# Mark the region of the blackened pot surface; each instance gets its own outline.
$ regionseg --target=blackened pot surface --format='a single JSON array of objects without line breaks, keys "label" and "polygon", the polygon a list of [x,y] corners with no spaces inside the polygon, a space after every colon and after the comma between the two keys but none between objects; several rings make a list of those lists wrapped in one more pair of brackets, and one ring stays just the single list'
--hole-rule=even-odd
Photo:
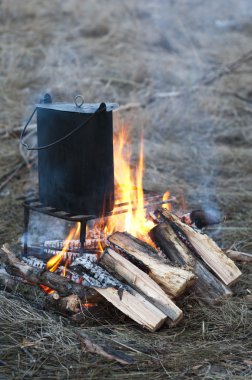
[{"label": "blackened pot surface", "polygon": [[[112,111],[104,111],[98,113],[85,125],[76,132],[66,139],[46,149],[38,150],[39,190],[40,201],[46,206],[50,206],[74,214],[93,214],[100,215],[103,211],[107,212],[113,210],[114,200],[114,176],[113,153],[113,126]],[[49,108],[43,106],[37,108],[38,140],[38,146],[48,145],[66,135],[82,123],[89,119],[92,113],[78,112],[72,112]]]}]

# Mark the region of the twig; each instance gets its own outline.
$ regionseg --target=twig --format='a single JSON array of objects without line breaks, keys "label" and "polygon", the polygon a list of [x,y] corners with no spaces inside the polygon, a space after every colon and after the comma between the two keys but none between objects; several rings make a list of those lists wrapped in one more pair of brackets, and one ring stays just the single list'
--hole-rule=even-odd
[{"label": "twig", "polygon": [[213,73],[212,77],[208,78],[208,76],[211,76],[209,73],[198,81],[198,85],[209,85],[211,84],[218,79],[235,71],[242,65],[245,63],[247,63],[252,60],[252,50],[249,50],[249,51],[233,62],[227,65],[226,65]]},{"label": "twig", "polygon": [[134,360],[131,356],[128,355],[121,351],[115,350],[111,348],[102,346],[98,344],[93,342],[90,337],[89,337],[85,334],[81,332],[77,335],[80,342],[81,347],[83,351],[92,353],[100,355],[109,360],[114,360],[122,364],[126,365],[133,364]]},{"label": "twig", "polygon": [[18,173],[26,164],[25,162],[20,162],[15,168],[11,170],[4,176],[5,180],[0,184],[0,191],[2,191],[5,186],[15,177]]},{"label": "twig", "polygon": [[[190,87],[186,88],[182,88],[178,91],[165,92],[161,93],[155,93],[155,97],[163,98],[172,97],[178,97],[183,96],[196,91],[200,89],[200,87],[204,86],[208,86],[214,83],[218,79],[222,78],[224,76],[235,72],[239,67],[245,63],[247,63],[252,60],[252,49],[233,62],[227,65],[222,66],[217,70],[208,72],[208,73],[198,80],[195,84]],[[247,101],[249,102],[248,98],[244,98],[238,94],[234,95],[241,100]]]}]

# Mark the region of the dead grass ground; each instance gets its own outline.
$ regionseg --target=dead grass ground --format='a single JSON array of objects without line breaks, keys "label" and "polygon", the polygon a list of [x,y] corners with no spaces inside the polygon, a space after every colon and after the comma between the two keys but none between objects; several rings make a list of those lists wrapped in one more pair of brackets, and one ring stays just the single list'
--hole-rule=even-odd
[{"label": "dead grass ground", "polygon": [[[210,231],[224,248],[233,244],[240,250],[251,251],[252,193],[251,147],[252,133],[252,61],[243,64],[233,72],[225,71],[226,65],[236,60],[251,49],[252,26],[251,22],[252,6],[249,0],[220,2],[216,0],[209,2],[197,0],[119,2],[115,0],[84,2],[73,0],[53,2],[2,0],[0,9],[1,63],[0,175],[1,179],[21,160],[18,147],[18,139],[12,136],[12,130],[23,122],[42,93],[49,89],[57,101],[70,101],[76,93],[82,93],[87,101],[115,101],[120,104],[139,103],[139,107],[124,112],[124,119],[132,127],[133,143],[136,150],[140,129],[144,128],[146,166],[145,188],[161,191],[168,189],[174,194],[184,196],[188,209],[201,205],[215,207],[228,216],[225,224]],[[28,303],[29,295],[18,289],[15,296],[2,292],[0,296],[0,337],[1,345],[0,378],[83,378],[87,379],[106,378],[134,378],[143,377],[156,379],[169,378],[239,379],[252,377],[251,356],[251,307],[243,296],[245,289],[251,287],[251,269],[243,268],[245,275],[235,291],[239,296],[228,304],[217,308],[207,308],[192,300],[185,302],[186,317],[182,325],[173,330],[164,329],[154,334],[146,333],[120,315],[117,325],[108,320],[106,329],[102,324],[92,328],[92,332],[117,340],[138,351],[134,367],[126,368],[80,352],[73,326],[63,318],[41,311],[41,295],[37,294],[36,302]],[[25,168],[1,191],[0,240],[16,243],[22,232],[22,202],[19,198],[33,186],[35,173]],[[227,74],[207,86],[202,78],[209,78],[220,70]],[[245,97],[246,101],[236,98],[237,94]]]}]

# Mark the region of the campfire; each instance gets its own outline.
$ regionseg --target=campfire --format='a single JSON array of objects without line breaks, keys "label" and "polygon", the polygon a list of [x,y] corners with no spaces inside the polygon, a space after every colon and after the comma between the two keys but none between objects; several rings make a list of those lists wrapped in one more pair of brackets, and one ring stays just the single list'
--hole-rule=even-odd
[{"label": "campfire", "polygon": [[[172,209],[176,202],[176,197],[171,197],[168,191],[163,195],[143,190],[144,157],[143,138],[140,143],[139,157],[136,165],[132,166],[132,157],[130,137],[126,126],[121,125],[111,141],[113,105],[102,104],[98,107],[76,103],[75,111],[69,106],[52,106],[50,102],[38,107],[38,142],[46,150],[39,150],[39,166],[40,194],[38,198],[28,198],[25,202],[25,220],[24,251],[21,257],[14,254],[7,245],[3,245],[1,259],[3,264],[2,271],[7,283],[13,281],[22,281],[31,285],[37,284],[48,296],[60,301],[64,300],[65,310],[74,313],[93,306],[101,300],[108,302],[139,324],[150,331],[155,331],[166,323],[170,326],[175,326],[183,317],[183,312],[177,305],[176,299],[186,294],[190,294],[209,304],[217,303],[232,296],[231,286],[240,278],[241,273],[232,259],[248,261],[252,258],[243,253],[225,252],[210,238],[197,229],[219,222],[218,218],[201,210],[194,211],[190,214],[176,213]],[[56,217],[72,223],[68,236],[62,236],[59,240],[49,239],[39,245],[29,244],[29,216],[31,211]],[[90,157],[80,158],[84,178],[74,178],[74,184],[65,182],[76,175],[76,158],[72,145],[69,161],[74,160],[73,165],[66,164],[62,158],[70,145],[74,143],[80,145],[78,138],[72,134],[78,131],[85,131],[84,142]],[[57,141],[51,150],[47,134],[42,135],[39,123],[47,121],[43,112],[50,112],[50,129],[57,126],[59,115],[67,114],[64,127],[65,136],[71,136],[68,140],[45,128],[48,134]],[[106,125],[108,135],[101,140],[94,131],[94,137],[88,128],[98,129]],[[73,121],[70,117],[77,118],[78,123],[69,132],[68,123]],[[60,167],[63,171],[65,164],[66,177],[55,174]],[[83,199],[78,203],[84,186]],[[96,142],[98,146],[89,146],[91,142]],[[74,172],[68,173],[71,167],[75,168]],[[52,170],[48,171],[48,159]],[[59,180],[64,187],[60,191]],[[99,153],[98,158],[94,155],[94,151]],[[111,178],[115,184],[111,188]],[[83,151],[78,149],[78,155]]]}]

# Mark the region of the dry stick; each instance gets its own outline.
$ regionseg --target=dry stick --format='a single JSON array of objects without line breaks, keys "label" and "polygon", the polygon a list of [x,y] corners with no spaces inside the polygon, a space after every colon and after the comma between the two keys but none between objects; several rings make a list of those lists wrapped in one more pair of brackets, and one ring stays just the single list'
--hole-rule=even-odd
[{"label": "dry stick", "polygon": [[202,259],[213,271],[227,286],[231,285],[237,281],[240,277],[242,273],[232,260],[228,258],[218,245],[209,237],[196,231],[189,226],[181,222],[179,218],[175,215],[166,210],[163,209],[159,211],[163,218],[169,222],[174,224],[182,234],[184,234],[188,240],[195,251]]},{"label": "dry stick", "polygon": [[164,254],[174,263],[180,265],[188,265],[195,274],[196,276],[196,282],[190,287],[189,292],[194,294],[202,299],[205,303],[210,304],[217,303],[225,298],[230,297],[232,294],[231,290],[226,286],[208,270],[205,266],[188,248],[178,237],[168,222],[163,222],[153,228],[149,234],[158,247],[159,246]]},{"label": "dry stick", "polygon": [[233,250],[229,250],[225,251],[226,255],[231,259],[238,262],[251,263],[252,263],[252,254],[242,252]]},{"label": "dry stick", "polygon": [[8,177],[0,184],[0,191],[2,191],[5,186],[15,177],[18,173],[26,164],[25,162],[20,162],[22,163],[17,164],[15,168],[9,171],[4,177]]},{"label": "dry stick", "polygon": [[108,237],[108,243],[114,250],[124,255],[128,260],[132,262],[141,269],[144,269],[155,282],[159,284],[166,293],[173,297],[177,297],[183,293],[187,287],[191,285],[195,279],[194,274],[188,270],[186,270],[169,265],[169,263],[158,256],[157,251],[147,244],[127,233],[117,232]]},{"label": "dry stick", "polygon": [[166,314],[170,319],[170,325],[174,326],[182,319],[183,313],[154,280],[147,274],[141,270],[135,265],[121,255],[116,252],[110,248],[106,248],[100,260],[100,263],[105,266],[108,271],[116,276],[122,278],[133,288],[141,293],[149,299],[152,303]]},{"label": "dry stick", "polygon": [[170,97],[178,97],[183,96],[198,90],[201,86],[208,86],[212,84],[217,80],[221,78],[226,75],[230,74],[236,71],[239,67],[245,63],[247,63],[252,60],[252,50],[250,50],[232,63],[226,65],[222,65],[219,70],[215,70],[214,72],[209,72],[200,79],[192,86],[188,88],[182,88],[181,90],[177,91],[162,93],[157,93],[156,96],[161,98]]},{"label": "dry stick", "polygon": [[80,344],[84,352],[88,352],[100,355],[109,360],[114,360],[124,365],[133,364],[134,360],[131,356],[128,355],[121,351],[115,350],[111,348],[107,347],[105,347],[92,341],[91,338],[82,332],[79,332],[77,336],[80,342]]},{"label": "dry stick", "polygon": [[155,331],[164,323],[167,318],[166,314],[164,313],[140,294],[129,286],[123,284],[115,278],[110,275],[105,269],[92,262],[88,262],[85,258],[79,256],[71,265],[79,265],[83,270],[88,272],[103,284],[111,284],[110,287],[102,288],[96,288],[97,292],[103,296],[108,301],[125,314],[134,320],[138,323],[151,331]]},{"label": "dry stick", "polygon": [[242,64],[247,63],[252,60],[252,50],[250,50],[232,63],[226,65],[213,73],[212,77],[208,73],[209,79],[206,74],[206,76],[199,80],[198,84],[206,85],[210,85],[211,84],[218,79],[219,79],[224,76],[231,73],[239,68]]}]

